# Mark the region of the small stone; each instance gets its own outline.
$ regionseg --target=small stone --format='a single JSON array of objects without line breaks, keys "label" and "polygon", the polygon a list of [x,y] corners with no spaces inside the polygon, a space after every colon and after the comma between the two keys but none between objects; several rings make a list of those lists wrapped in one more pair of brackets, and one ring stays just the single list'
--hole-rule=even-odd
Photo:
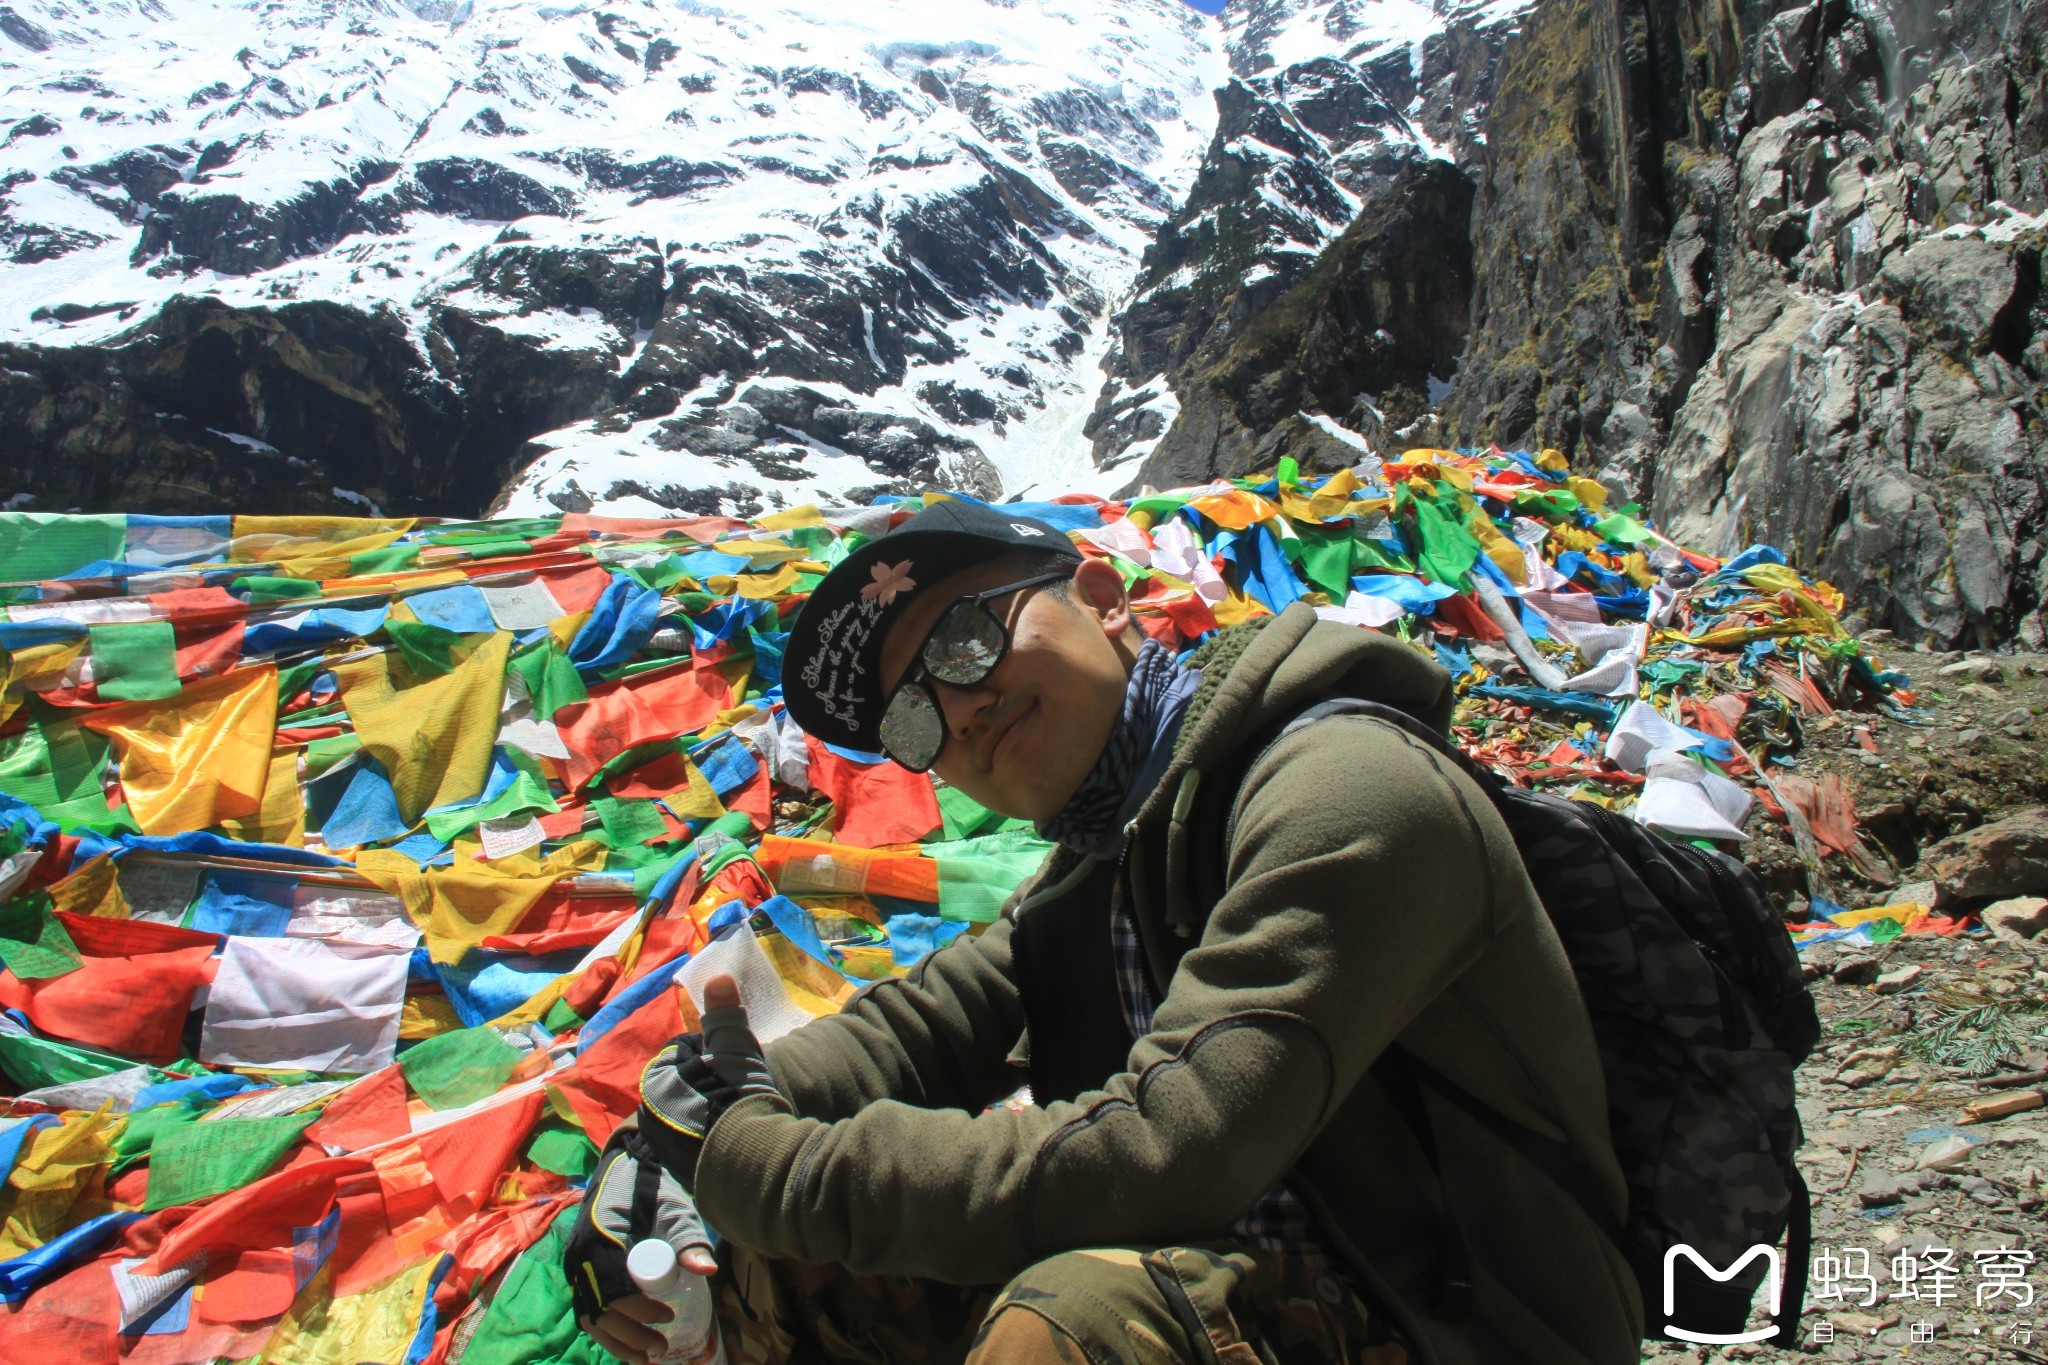
[{"label": "small stone", "polygon": [[1930,880],[1903,883],[1887,896],[1887,903],[1894,905],[1910,903],[1917,903],[1931,908],[1936,905],[1939,895],[1938,884]]},{"label": "small stone", "polygon": [[2031,896],[2006,899],[1985,907],[1979,914],[1983,922],[1997,937],[2016,940],[2031,940],[2048,929],[2048,898]]},{"label": "small stone", "polygon": [[1866,1175],[1858,1192],[1859,1201],[1864,1208],[1886,1207],[1900,1203],[1904,1199],[1905,1190],[1899,1177],[1891,1172],[1874,1171]]},{"label": "small stone", "polygon": [[2001,668],[1995,660],[1985,656],[1977,655],[1942,665],[1938,671],[1940,677],[1965,679],[1972,682],[1983,683],[2001,681],[2003,676]]},{"label": "small stone", "polygon": [[1926,972],[1926,968],[1919,964],[1908,964],[1880,974],[1875,981],[1875,991],[1882,996],[1901,993],[1913,987]]},{"label": "small stone", "polygon": [[1839,985],[1863,985],[1876,981],[1882,966],[1876,957],[1865,955],[1846,957],[1832,970],[1832,979]]},{"label": "small stone", "polygon": [[[1968,1161],[1976,1144],[1969,1138],[1960,1134],[1951,1134],[1935,1140],[1922,1149],[1915,1161],[1915,1167],[1928,1175],[1960,1166]],[[1967,1180],[1976,1180],[1980,1184],[1984,1183],[1982,1176],[1969,1176],[1963,1183],[1965,1188],[1969,1188]],[[1926,1189],[1930,1183],[1924,1174],[1921,1183]]]},{"label": "small stone", "polygon": [[1966,750],[1973,750],[1983,741],[1983,734],[1979,729],[1969,728],[1957,732],[1955,738],[1955,748]]},{"label": "small stone", "polygon": [[2000,715],[1993,723],[2003,730],[2016,726],[2025,727],[2031,723],[2032,715],[2025,707],[2012,707]]},{"label": "small stone", "polygon": [[1969,683],[1959,689],[1959,695],[1981,703],[1997,704],[2006,700],[2006,695],[1995,688],[1983,683]]},{"label": "small stone", "polygon": [[1876,1083],[1889,1075],[1898,1062],[1899,1050],[1896,1046],[1860,1049],[1849,1054],[1835,1079],[1847,1088],[1856,1089]]},{"label": "small stone", "polygon": [[1869,753],[1862,753],[1857,756],[1864,767],[1877,768],[1883,766],[1882,760],[1877,754]]}]

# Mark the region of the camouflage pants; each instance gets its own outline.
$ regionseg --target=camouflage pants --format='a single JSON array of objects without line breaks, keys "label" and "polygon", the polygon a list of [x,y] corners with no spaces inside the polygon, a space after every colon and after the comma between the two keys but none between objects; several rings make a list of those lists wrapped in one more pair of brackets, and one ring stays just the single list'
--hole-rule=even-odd
[{"label": "camouflage pants", "polygon": [[1149,1365],[1201,1361],[1233,1365],[1357,1362],[1367,1365],[1407,1365],[1407,1352],[1347,1286],[1333,1276],[1316,1275],[1291,1258],[1225,1241],[1183,1247],[1087,1249],[1058,1254],[1034,1264],[1001,1288],[961,1287],[902,1277],[857,1277],[835,1268],[775,1260],[729,1245],[721,1250],[716,1303],[729,1365],[953,1363],[973,1365]]}]

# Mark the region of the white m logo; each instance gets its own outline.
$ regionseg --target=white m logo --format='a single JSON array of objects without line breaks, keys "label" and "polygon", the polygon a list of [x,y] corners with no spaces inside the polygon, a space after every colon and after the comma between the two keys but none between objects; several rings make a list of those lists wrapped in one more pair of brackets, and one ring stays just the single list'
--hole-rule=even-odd
[{"label": "white m logo", "polygon": [[[1678,1257],[1683,1253],[1710,1279],[1723,1283],[1734,1278],[1759,1256],[1766,1259],[1769,1311],[1774,1319],[1780,1311],[1783,1289],[1783,1271],[1780,1253],[1774,1245],[1755,1244],[1726,1270],[1717,1270],[1687,1244],[1674,1244],[1667,1249],[1663,1262],[1663,1308],[1667,1320],[1675,1311],[1676,1290],[1673,1271]],[[1776,1335],[1778,1330],[1775,1323],[1758,1330],[1736,1334],[1710,1334],[1689,1330],[1667,1321],[1663,1330],[1671,1337],[1694,1342],[1717,1344],[1756,1342]]]},{"label": "white m logo", "polygon": [[1019,523],[1010,523],[1011,529],[1018,534],[1028,536],[1041,536],[1045,533],[1039,528]]}]

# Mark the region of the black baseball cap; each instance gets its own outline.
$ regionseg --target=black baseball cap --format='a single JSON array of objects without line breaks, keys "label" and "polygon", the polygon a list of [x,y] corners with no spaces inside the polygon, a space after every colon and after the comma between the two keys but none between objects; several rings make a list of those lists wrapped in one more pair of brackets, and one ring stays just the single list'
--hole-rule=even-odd
[{"label": "black baseball cap", "polygon": [[879,657],[891,625],[918,591],[969,567],[1024,550],[1044,551],[1079,562],[1084,558],[1065,533],[1041,521],[976,502],[947,499],[933,503],[895,529],[858,548],[824,577],[799,612],[785,650],[783,685],[786,708],[802,729],[839,746],[872,752],[880,750],[879,726],[889,698],[881,689]]}]

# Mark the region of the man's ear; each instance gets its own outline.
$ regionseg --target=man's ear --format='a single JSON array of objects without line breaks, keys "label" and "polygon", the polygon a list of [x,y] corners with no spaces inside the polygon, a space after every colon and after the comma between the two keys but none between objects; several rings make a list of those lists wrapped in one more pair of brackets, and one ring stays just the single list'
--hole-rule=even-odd
[{"label": "man's ear", "polygon": [[1089,558],[1077,566],[1070,589],[1077,604],[1099,618],[1105,635],[1113,639],[1120,638],[1133,622],[1127,591],[1120,573],[1107,559]]}]

